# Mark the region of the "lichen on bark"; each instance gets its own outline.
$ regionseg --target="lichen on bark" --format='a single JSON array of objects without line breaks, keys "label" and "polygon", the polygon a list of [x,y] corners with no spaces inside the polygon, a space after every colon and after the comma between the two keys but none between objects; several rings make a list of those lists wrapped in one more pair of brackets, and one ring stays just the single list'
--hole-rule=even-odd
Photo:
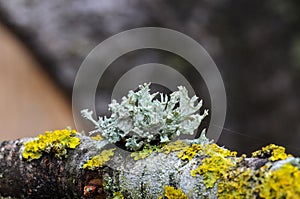
[{"label": "lichen on bark", "polygon": [[204,111],[202,115],[196,112],[201,108],[201,103],[196,103],[197,97],[188,98],[186,89],[179,87],[179,91],[173,93],[169,100],[162,95],[160,101],[154,99],[155,94],[149,94],[149,84],[145,84],[136,93],[132,92],[119,104],[114,101],[110,106],[113,113],[111,119],[103,118],[96,121],[91,117],[91,112],[84,110],[85,117],[95,123],[97,135],[90,137],[68,129],[48,132],[35,138],[27,138],[0,143],[0,197],[33,198],[129,198],[160,198],[164,199],[183,198],[283,198],[300,198],[300,185],[296,182],[300,181],[300,159],[285,153],[284,147],[272,144],[254,152],[250,158],[245,155],[237,156],[237,152],[231,151],[214,143],[206,138],[204,130],[199,138],[192,140],[174,140],[181,133],[193,133],[208,112]]},{"label": "lichen on bark", "polygon": [[[199,144],[185,143],[170,143],[174,150],[170,150],[163,146],[160,151],[155,151],[143,159],[134,160],[130,152],[124,155],[118,152],[118,148],[106,164],[93,170],[83,169],[83,165],[92,157],[101,154],[102,151],[111,149],[115,146],[103,140],[99,142],[83,135],[78,135],[82,143],[74,149],[68,149],[68,157],[62,159],[56,158],[54,154],[43,154],[41,158],[30,161],[25,160],[22,156],[22,148],[29,139],[22,139],[14,141],[8,141],[0,143],[0,195],[4,197],[10,196],[18,198],[110,198],[122,194],[124,198],[157,198],[165,195],[165,186],[175,187],[173,189],[179,190],[189,198],[227,198],[231,196],[235,198],[279,198],[300,197],[299,186],[298,182],[300,174],[299,168],[300,164],[299,158],[288,156],[283,160],[272,160],[269,152],[260,158],[239,156],[227,149],[220,147],[213,143]],[[224,166],[222,161],[230,161],[230,165]],[[203,171],[194,173],[192,172],[199,170],[199,166]],[[210,168],[209,162],[215,163]],[[210,180],[209,184],[204,181]]]}]

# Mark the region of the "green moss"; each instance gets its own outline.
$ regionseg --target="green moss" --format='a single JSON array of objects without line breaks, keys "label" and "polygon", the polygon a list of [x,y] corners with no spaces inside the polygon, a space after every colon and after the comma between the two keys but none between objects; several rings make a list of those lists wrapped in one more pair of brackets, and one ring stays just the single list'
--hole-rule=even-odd
[{"label": "green moss", "polygon": [[80,143],[80,139],[76,137],[76,132],[75,130],[67,129],[62,129],[64,130],[47,131],[42,136],[42,134],[38,136],[35,140],[27,142],[24,145],[24,149],[22,153],[23,158],[30,160],[37,159],[39,159],[43,154],[44,153],[54,153],[55,157],[59,158],[66,157],[67,155],[67,149],[75,149]]},{"label": "green moss", "polygon": [[93,170],[97,168],[102,167],[106,164],[105,163],[109,161],[112,156],[114,156],[114,150],[116,150],[116,148],[114,148],[107,150],[103,150],[100,154],[93,157],[85,163],[82,167],[84,169],[86,169]]},{"label": "green moss", "polygon": [[167,198],[168,199],[188,199],[188,198],[182,190],[178,188],[176,188],[172,186],[165,186],[164,189],[164,196],[160,196],[159,199]]}]

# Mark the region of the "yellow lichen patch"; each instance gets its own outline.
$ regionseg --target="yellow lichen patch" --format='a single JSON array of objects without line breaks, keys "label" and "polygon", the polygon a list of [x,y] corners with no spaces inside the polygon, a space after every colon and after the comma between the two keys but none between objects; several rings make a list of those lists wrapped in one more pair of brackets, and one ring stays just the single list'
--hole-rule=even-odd
[{"label": "yellow lichen patch", "polygon": [[[285,164],[278,169],[274,170],[270,169],[273,164],[271,161],[267,163],[256,170],[252,168],[246,168],[243,162],[244,162],[246,156],[236,157],[236,153],[218,146],[215,144],[208,144],[201,147],[193,145],[186,150],[182,152],[182,155],[186,155],[190,161],[196,154],[200,154],[201,156],[205,156],[199,167],[191,171],[191,176],[195,177],[198,175],[202,175],[204,185],[208,188],[212,188],[217,185],[218,191],[217,196],[222,199],[229,198],[235,199],[250,198],[254,198],[259,195],[262,198],[273,198],[277,199],[286,198],[300,198],[300,185],[298,185],[300,181],[300,172],[298,168],[289,163]],[[253,157],[264,158],[269,158],[270,161],[282,160],[292,156],[285,153],[284,147],[277,146],[273,144],[253,153]]]},{"label": "yellow lichen patch", "polygon": [[218,198],[221,199],[237,199],[252,198],[254,195],[256,185],[255,181],[253,181],[252,177],[254,172],[250,169],[248,168],[246,169],[240,168],[235,171],[234,170],[230,171],[229,170],[227,175],[223,176],[223,178],[218,184]]},{"label": "yellow lichen patch", "polygon": [[124,197],[122,193],[120,192],[114,192],[113,194],[113,198],[111,199],[124,199]]},{"label": "yellow lichen patch", "polygon": [[234,162],[230,159],[218,154],[216,154],[212,156],[204,159],[199,167],[191,171],[191,176],[196,177],[197,173],[203,176],[203,181],[206,187],[208,188],[212,188],[216,182],[227,174],[230,168],[230,167],[234,166]]},{"label": "yellow lichen patch", "polygon": [[77,147],[80,143],[80,139],[76,137],[75,138],[76,132],[75,130],[67,129],[62,129],[64,130],[46,131],[44,135],[39,135],[38,138],[32,141],[26,142],[24,145],[24,149],[22,153],[23,157],[26,159],[31,160],[40,158],[44,152],[49,153],[54,153],[56,157],[60,158],[62,157],[66,157],[67,153],[67,149],[73,149]]},{"label": "yellow lichen patch", "polygon": [[162,150],[162,148],[159,144],[158,146],[154,145],[146,144],[143,149],[144,150],[132,152],[130,155],[130,157],[131,157],[135,160],[143,159],[149,156],[151,153],[156,152],[161,152]]},{"label": "yellow lichen patch", "polygon": [[[203,146],[194,144],[193,143],[192,148],[188,148],[185,152],[184,150],[185,156],[181,156],[181,154],[178,154],[181,159],[185,157],[189,160],[191,160],[196,154],[200,153],[203,155],[207,156],[207,157],[203,159],[201,165],[197,168],[191,171],[191,175],[195,178],[197,174],[199,174],[203,176],[204,185],[205,184],[207,188],[212,188],[214,185],[218,180],[218,179],[222,178],[228,174],[228,172],[231,168],[231,167],[235,166],[235,160],[227,157],[235,157],[237,153],[223,148],[218,146],[217,144],[207,144]],[[189,153],[186,152],[189,151]]]},{"label": "yellow lichen patch", "polygon": [[98,141],[99,141],[103,140],[102,136],[99,134],[98,134],[94,136],[91,136],[91,139]]},{"label": "yellow lichen patch", "polygon": [[108,150],[103,150],[100,154],[93,157],[85,163],[82,167],[84,169],[94,170],[96,168],[104,166],[106,162],[108,162],[113,155],[114,157],[114,150],[117,148],[113,148]]},{"label": "yellow lichen patch", "polygon": [[189,161],[193,159],[197,154],[199,154],[207,156],[212,156],[216,154],[220,155],[221,156],[226,157],[230,156],[235,157],[237,153],[235,151],[231,151],[223,148],[214,143],[212,144],[207,144],[203,146],[200,144],[193,144],[189,147],[184,148],[183,151],[182,151],[178,153],[178,157],[183,160],[187,160],[186,159]]},{"label": "yellow lichen patch", "polygon": [[267,146],[262,148],[261,150],[256,151],[252,153],[252,157],[257,158],[269,158],[269,160],[273,161],[282,160],[286,159],[288,157],[292,157],[292,155],[290,154],[286,154],[285,152],[285,148],[281,146],[278,146],[274,144],[271,144]]},{"label": "yellow lichen patch", "polygon": [[[165,186],[164,189],[164,196],[168,199],[188,199],[188,198],[182,190],[178,188],[176,188],[172,186]],[[159,199],[161,199],[164,197],[160,196]]]},{"label": "yellow lichen patch", "polygon": [[217,154],[222,156],[225,157],[235,157],[237,154],[237,152],[233,151],[231,151],[222,147],[218,146],[218,145],[214,143],[212,144],[208,144],[203,147],[203,149],[202,153],[205,155],[207,155],[212,156]]},{"label": "yellow lichen patch", "polygon": [[198,153],[198,152],[202,150],[202,145],[198,144],[192,144],[191,146],[187,147],[178,153],[178,157],[183,160],[187,160],[189,161],[193,159]]},{"label": "yellow lichen patch", "polygon": [[138,151],[132,152],[130,156],[134,158],[134,160],[136,160],[143,159],[147,157],[153,152],[160,152],[162,150],[160,146],[152,145],[148,144],[147,143],[141,151]]},{"label": "yellow lichen patch", "polygon": [[146,144],[141,151],[138,151],[132,152],[130,156],[134,158],[134,160],[144,159],[154,152],[165,152],[163,153],[168,154],[171,152],[183,150],[187,148],[188,148],[188,144],[185,142],[180,140],[176,140],[178,141],[168,143],[168,144],[162,146],[160,145],[154,145]]},{"label": "yellow lichen patch", "polygon": [[298,168],[289,163],[285,164],[280,168],[276,170],[267,172],[263,181],[263,182],[260,187],[260,197],[265,198],[271,198],[278,199],[285,198],[287,199],[300,198],[300,172]]},{"label": "yellow lichen patch", "polygon": [[177,140],[177,141],[169,143],[168,144],[163,146],[162,149],[163,150],[165,154],[169,154],[171,152],[182,150],[183,150],[187,149],[188,145],[187,143],[180,140]]}]

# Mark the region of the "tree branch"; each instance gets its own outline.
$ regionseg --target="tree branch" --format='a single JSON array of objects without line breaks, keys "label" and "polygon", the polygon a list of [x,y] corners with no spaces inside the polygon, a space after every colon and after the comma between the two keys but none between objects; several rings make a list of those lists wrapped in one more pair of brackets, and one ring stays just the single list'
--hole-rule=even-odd
[{"label": "tree branch", "polygon": [[[180,141],[160,147],[151,147],[141,152],[130,153],[104,141],[98,141],[86,136],[76,134],[81,143],[74,149],[67,149],[67,157],[56,158],[53,152],[45,153],[38,159],[30,160],[23,158],[24,144],[33,140],[27,138],[14,141],[0,142],[0,196],[9,196],[19,198],[120,198],[157,198],[161,196],[167,198],[221,198],[227,194],[236,194],[236,198],[259,197],[267,196],[263,192],[269,189],[268,185],[275,176],[279,187],[283,186],[280,192],[290,191],[288,185],[282,185],[280,180],[283,176],[287,180],[297,180],[299,172],[297,165],[299,163],[298,158],[288,157],[284,152],[276,154],[281,147],[274,146],[256,153],[255,155],[263,158],[255,158],[235,157],[234,153],[211,143],[202,144],[189,144],[188,142]],[[108,157],[105,165],[82,168],[90,159],[104,151],[116,148],[113,155]],[[287,176],[291,169],[285,170],[285,165],[290,165],[296,169],[292,175]],[[279,170],[285,176],[278,175]]]}]

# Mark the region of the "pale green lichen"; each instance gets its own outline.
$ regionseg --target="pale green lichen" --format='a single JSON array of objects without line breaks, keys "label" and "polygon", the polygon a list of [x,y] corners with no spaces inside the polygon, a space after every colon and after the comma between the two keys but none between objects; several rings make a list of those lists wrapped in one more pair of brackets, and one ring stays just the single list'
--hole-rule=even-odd
[{"label": "pale green lichen", "polygon": [[105,167],[103,170],[103,187],[105,192],[110,193],[121,193],[120,188],[118,183],[114,182],[112,178],[110,177],[109,172],[105,171]]},{"label": "pale green lichen", "polygon": [[102,167],[109,161],[112,156],[114,156],[114,150],[116,150],[116,148],[113,148],[108,150],[104,150],[98,155],[94,156],[83,165],[82,168],[85,169],[93,170],[97,168]]},{"label": "pale green lichen", "polygon": [[123,97],[120,104],[113,100],[109,107],[109,109],[112,113],[110,118],[100,117],[98,121],[95,121],[92,116],[92,111],[88,111],[87,109],[81,111],[83,117],[93,122],[97,129],[89,133],[92,135],[98,132],[112,143],[120,142],[125,142],[125,147],[130,150],[135,151],[142,149],[145,145],[153,142],[158,143],[167,143],[181,134],[193,134],[200,124],[204,117],[208,115],[208,109],[201,115],[197,113],[202,106],[202,100],[198,104],[196,95],[189,99],[187,88],[180,86],[178,88],[179,90],[172,93],[169,98],[165,95],[161,94],[160,96],[161,100],[154,99],[159,93],[150,94],[149,84],[144,84],[143,86],[139,86],[140,90],[136,92],[130,91],[127,97]]},{"label": "pale green lichen", "polygon": [[46,131],[44,135],[40,135],[35,139],[24,144],[24,148],[22,154],[23,158],[30,160],[37,159],[39,159],[43,154],[44,153],[54,153],[56,157],[60,158],[68,156],[67,155],[67,149],[75,149],[80,143],[80,138],[76,137],[77,132],[68,128],[68,129],[59,130],[51,131]]}]

